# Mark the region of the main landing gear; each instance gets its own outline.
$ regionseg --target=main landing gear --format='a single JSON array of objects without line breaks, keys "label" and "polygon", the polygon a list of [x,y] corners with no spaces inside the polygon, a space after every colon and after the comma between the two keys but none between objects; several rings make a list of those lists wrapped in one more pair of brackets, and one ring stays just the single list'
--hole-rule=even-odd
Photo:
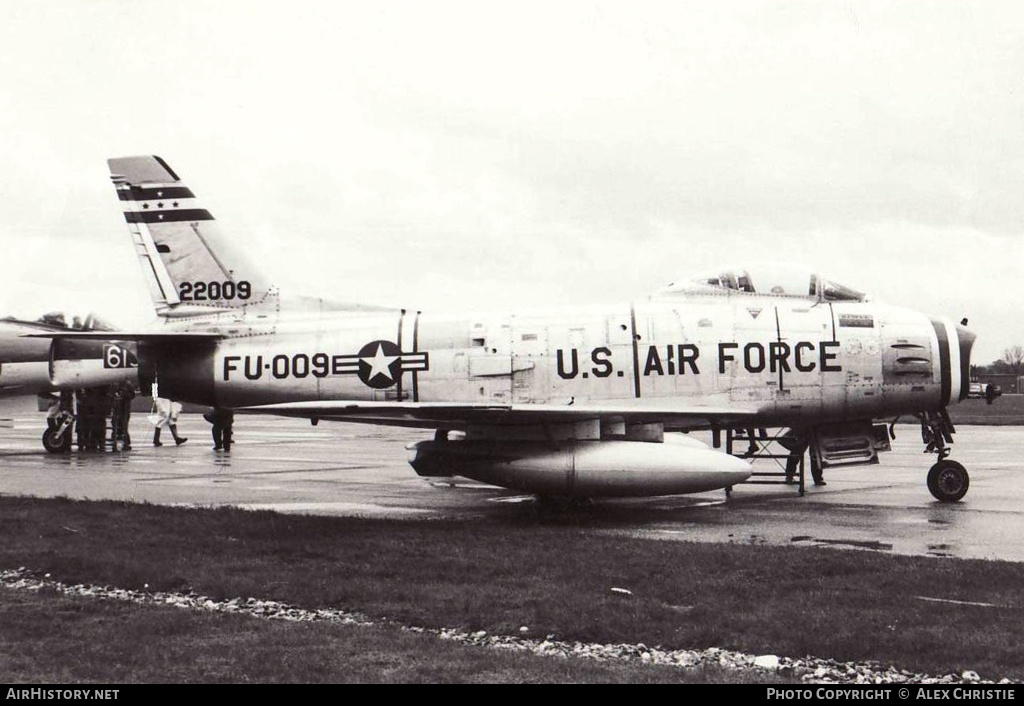
[{"label": "main landing gear", "polygon": [[927,486],[932,495],[941,502],[951,503],[961,500],[967,493],[970,483],[969,474],[963,465],[947,458],[951,451],[948,445],[953,442],[952,435],[955,429],[945,409],[935,412],[926,413],[919,416],[921,422],[922,438],[926,446],[925,453],[936,453],[939,459],[929,470],[927,478]]},{"label": "main landing gear", "polygon": [[70,411],[62,411],[55,419],[49,420],[48,425],[42,436],[42,443],[47,452],[55,454],[70,452],[72,445],[72,430],[75,417]]}]

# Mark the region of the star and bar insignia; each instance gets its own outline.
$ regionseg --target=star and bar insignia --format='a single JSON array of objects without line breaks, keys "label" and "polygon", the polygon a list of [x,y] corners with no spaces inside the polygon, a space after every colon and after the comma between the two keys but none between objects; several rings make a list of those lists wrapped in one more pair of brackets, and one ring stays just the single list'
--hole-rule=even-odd
[{"label": "star and bar insignia", "polygon": [[385,340],[376,340],[363,346],[357,355],[337,356],[340,360],[337,371],[343,374],[357,374],[362,382],[371,388],[384,389],[395,385],[404,372],[425,371],[429,369],[429,361],[427,352],[403,352],[395,343]]}]

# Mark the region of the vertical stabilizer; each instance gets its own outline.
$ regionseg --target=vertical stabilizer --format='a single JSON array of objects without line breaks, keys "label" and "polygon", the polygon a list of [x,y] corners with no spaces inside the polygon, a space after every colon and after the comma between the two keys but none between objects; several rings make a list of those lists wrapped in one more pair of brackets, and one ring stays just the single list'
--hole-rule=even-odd
[{"label": "vertical stabilizer", "polygon": [[249,261],[240,247],[221,232],[213,216],[164,160],[157,156],[139,156],[108,159],[111,176],[148,283],[157,314],[166,317],[191,316],[244,307],[277,306],[277,291]]}]

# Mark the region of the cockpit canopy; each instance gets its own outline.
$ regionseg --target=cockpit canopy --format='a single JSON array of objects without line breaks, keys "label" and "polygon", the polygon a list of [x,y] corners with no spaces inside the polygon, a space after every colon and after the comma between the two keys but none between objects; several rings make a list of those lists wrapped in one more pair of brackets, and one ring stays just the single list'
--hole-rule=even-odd
[{"label": "cockpit canopy", "polygon": [[116,331],[115,327],[100,319],[90,312],[84,317],[73,315],[60,311],[45,313],[34,322],[54,328],[61,328],[73,330],[96,331]]},{"label": "cockpit canopy", "polygon": [[728,268],[669,284],[662,292],[669,293],[681,292],[692,293],[722,293],[735,292],[755,294],[766,296],[797,297],[822,301],[866,301],[866,295],[836,282],[806,266],[789,263],[763,263],[748,267]]}]

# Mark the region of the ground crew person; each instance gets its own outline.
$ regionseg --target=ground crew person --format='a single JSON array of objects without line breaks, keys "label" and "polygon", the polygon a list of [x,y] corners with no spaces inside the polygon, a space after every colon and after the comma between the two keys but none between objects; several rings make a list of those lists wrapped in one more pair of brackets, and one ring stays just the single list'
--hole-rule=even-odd
[{"label": "ground crew person", "polygon": [[823,478],[823,470],[820,462],[816,454],[812,452],[810,455],[810,462],[812,479],[815,486],[823,486],[827,485]]},{"label": "ground crew person", "polygon": [[801,461],[808,448],[808,444],[806,441],[799,442],[795,447],[789,449],[790,453],[786,460],[785,479],[785,483],[790,484],[796,482],[795,479]]},{"label": "ground crew person", "polygon": [[114,403],[112,415],[112,449],[117,451],[118,441],[122,441],[122,450],[131,450],[130,425],[131,409],[136,393],[134,385],[129,382],[125,382],[114,392]]},{"label": "ground crew person", "polygon": [[94,401],[92,443],[95,450],[101,451],[106,449],[106,442],[107,422],[111,415],[113,403],[111,387],[104,386],[96,389],[91,397]]},{"label": "ground crew person", "polygon": [[77,413],[76,424],[77,443],[79,451],[84,451],[90,449],[93,422],[92,421],[92,407],[91,392],[85,388],[76,390]]},{"label": "ground crew person", "polygon": [[230,451],[232,441],[233,411],[222,408],[214,408],[204,414],[204,418],[212,424],[212,435],[215,450],[221,450]]},{"label": "ground crew person", "polygon": [[177,446],[186,442],[187,438],[179,436],[177,429],[177,420],[182,408],[182,404],[166,398],[153,397],[153,412],[150,416],[150,420],[155,426],[153,445],[159,447],[163,445],[160,440],[162,428],[169,428]]},{"label": "ground crew person", "polygon": [[[794,483],[799,464],[804,454],[808,451],[810,444],[807,438],[795,436],[784,436],[779,439],[779,444],[791,452],[786,460],[785,481],[788,485]],[[812,479],[815,486],[827,486],[823,478],[822,468],[816,453],[812,449],[809,455]]]}]

